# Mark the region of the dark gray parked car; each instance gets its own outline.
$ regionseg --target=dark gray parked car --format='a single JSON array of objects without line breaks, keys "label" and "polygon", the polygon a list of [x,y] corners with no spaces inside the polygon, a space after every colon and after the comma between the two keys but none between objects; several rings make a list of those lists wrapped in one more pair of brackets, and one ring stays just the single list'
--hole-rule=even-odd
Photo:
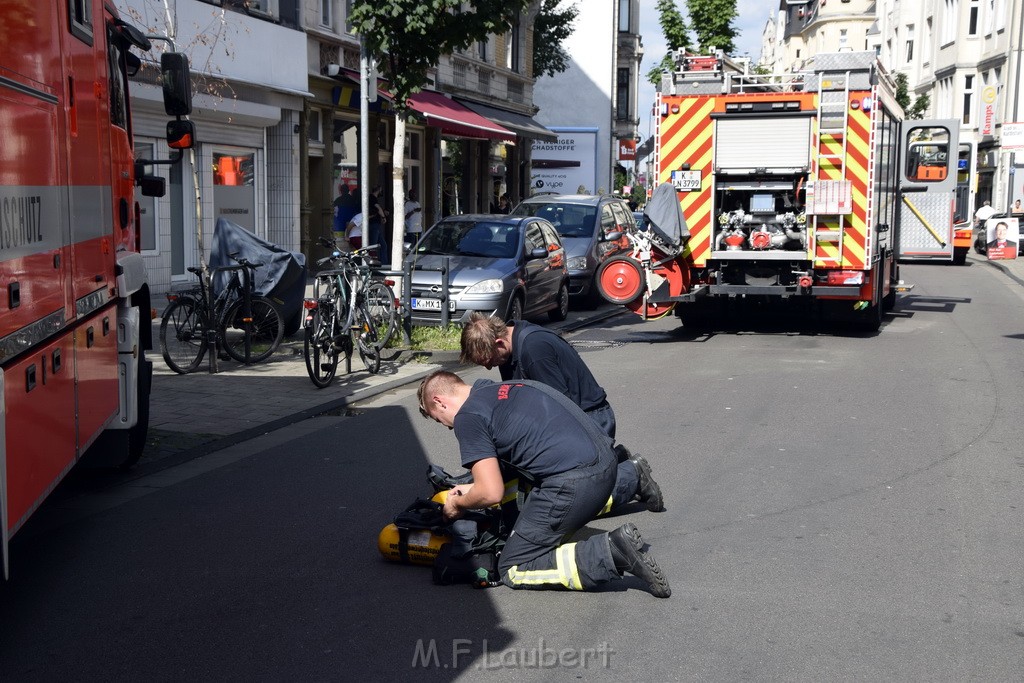
[{"label": "dark gray parked car", "polygon": [[450,267],[448,305],[450,320],[456,322],[463,320],[473,311],[492,313],[507,320],[527,318],[547,313],[552,320],[564,320],[568,311],[568,279],[565,251],[556,231],[547,221],[534,217],[480,214],[450,216],[433,225],[413,247],[405,261],[413,266],[410,299],[413,324],[440,322],[443,303],[441,268],[447,256]]},{"label": "dark gray parked car", "polygon": [[541,217],[550,222],[558,232],[567,253],[571,295],[593,305],[602,300],[593,281],[599,266],[612,256],[628,248],[626,233],[637,230],[633,214],[625,200],[617,195],[540,195],[524,200],[513,210],[512,215]]}]

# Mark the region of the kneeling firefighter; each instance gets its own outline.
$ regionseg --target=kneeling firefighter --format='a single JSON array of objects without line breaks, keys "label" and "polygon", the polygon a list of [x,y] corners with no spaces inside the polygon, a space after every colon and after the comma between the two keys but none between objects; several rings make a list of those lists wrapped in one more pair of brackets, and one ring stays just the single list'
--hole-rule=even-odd
[{"label": "kneeling firefighter", "polygon": [[418,390],[420,413],[455,431],[463,465],[471,470],[474,483],[457,485],[450,490],[441,509],[446,520],[464,519],[469,511],[482,510],[499,503],[506,494],[502,466],[518,473],[532,485],[497,563],[501,581],[512,588],[589,590],[629,572],[644,580],[653,596],[670,597],[670,585],[632,522],[579,542],[562,543],[609,506],[609,502],[632,500],[640,485],[634,477],[626,490],[618,475],[618,462],[610,440],[581,409],[556,390],[534,381],[520,380],[498,383],[482,379],[471,387],[453,373],[441,370],[426,376]]}]

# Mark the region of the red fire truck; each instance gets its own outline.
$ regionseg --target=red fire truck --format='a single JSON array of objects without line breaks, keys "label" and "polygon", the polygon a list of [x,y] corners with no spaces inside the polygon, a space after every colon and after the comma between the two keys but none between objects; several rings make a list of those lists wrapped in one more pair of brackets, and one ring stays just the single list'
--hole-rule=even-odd
[{"label": "red fire truck", "polygon": [[684,322],[721,310],[728,302],[778,300],[815,304],[807,307],[837,317],[849,317],[868,329],[878,329],[883,310],[895,304],[900,262],[962,260],[967,251],[955,251],[954,216],[957,182],[958,121],[905,119],[895,97],[895,84],[872,52],[817,54],[807,72],[779,75],[747,75],[723,58],[680,59],[677,72],[665,75],[658,98],[659,117],[655,149],[659,183],[672,183],[686,225],[681,235],[658,234],[657,225],[633,238],[633,252],[608,261],[597,276],[603,296],[651,319],[675,311]]},{"label": "red fire truck", "polygon": [[[119,18],[111,4],[100,0],[24,0],[0,4],[0,336],[0,542],[6,576],[8,541],[72,467],[94,445],[107,462],[132,465],[141,453],[147,429],[152,366],[144,354],[151,346],[151,311],[145,266],[138,250],[139,211],[134,194],[137,185],[145,196],[162,196],[164,179],[144,172],[154,164],[176,162],[182,156],[164,160],[134,159],[127,81],[143,64],[129,49],[150,50],[150,39]],[[185,117],[192,107],[187,59],[179,53],[165,52],[159,62],[166,112],[176,118],[168,123],[168,146],[179,151],[191,147],[195,129]]]}]

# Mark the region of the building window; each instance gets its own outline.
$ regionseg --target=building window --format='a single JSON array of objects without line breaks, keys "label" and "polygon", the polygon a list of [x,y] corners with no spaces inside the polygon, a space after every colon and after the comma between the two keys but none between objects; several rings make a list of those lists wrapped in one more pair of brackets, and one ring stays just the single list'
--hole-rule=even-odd
[{"label": "building window", "polygon": [[354,0],[345,0],[345,31],[350,34],[354,33],[353,32],[353,28],[350,19],[353,10],[353,6]]},{"label": "building window", "polygon": [[909,64],[913,61],[914,39],[915,36],[914,31],[914,25],[908,25],[906,29],[905,48],[905,62]]},{"label": "building window", "polygon": [[840,29],[839,42],[838,46],[840,51],[845,50],[848,46],[848,33],[847,29]]},{"label": "building window", "polygon": [[969,10],[968,33],[969,36],[976,36],[978,32],[979,14],[979,0],[971,0]]},{"label": "building window", "polygon": [[515,72],[519,72],[520,68],[520,50],[519,46],[520,38],[519,19],[517,15],[506,35],[506,60],[505,67]]},{"label": "building window", "polygon": [[452,62],[453,79],[453,83],[456,87],[464,89],[466,88],[466,82],[467,68],[466,64],[459,62]]},{"label": "building window", "polygon": [[320,25],[324,27],[331,28],[333,27],[333,19],[332,14],[333,0],[321,0],[320,5]]},{"label": "building window", "polygon": [[630,0],[619,0],[618,31],[620,32],[630,33]]},{"label": "building window", "polygon": [[518,81],[509,80],[507,84],[508,97],[512,101],[518,103],[524,102],[524,87],[522,82]]},{"label": "building window", "polygon": [[943,45],[954,41],[957,33],[959,5],[959,0],[946,0],[943,7],[944,11],[942,22],[941,39]]},{"label": "building window", "polygon": [[926,19],[926,27],[922,49],[922,59],[926,65],[930,62],[930,56],[933,37],[933,21],[931,17]]},{"label": "building window", "polygon": [[491,84],[492,72],[488,70],[482,69],[478,73],[478,89],[481,94],[486,95],[490,95],[491,89]]},{"label": "building window", "polygon": [[310,109],[307,124],[307,138],[309,142],[323,144],[322,125],[322,115],[320,109]]},{"label": "building window", "polygon": [[487,63],[488,55],[488,40],[483,40],[477,42],[478,49],[478,53],[477,55],[480,60]]},{"label": "building window", "polygon": [[616,118],[619,120],[629,120],[629,108],[630,68],[618,68],[617,73],[616,110]]},{"label": "building window", "polygon": [[962,123],[968,126],[971,122],[974,88],[974,75],[965,75],[964,80]]}]

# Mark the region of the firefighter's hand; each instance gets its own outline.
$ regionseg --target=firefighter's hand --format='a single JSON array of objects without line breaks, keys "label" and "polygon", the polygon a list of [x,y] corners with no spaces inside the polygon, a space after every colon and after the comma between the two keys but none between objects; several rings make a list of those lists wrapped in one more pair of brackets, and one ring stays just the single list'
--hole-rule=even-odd
[{"label": "firefighter's hand", "polygon": [[462,508],[458,507],[455,503],[456,499],[460,498],[464,495],[459,486],[448,491],[443,508],[443,516],[446,521],[453,521],[462,517],[464,513]]}]

